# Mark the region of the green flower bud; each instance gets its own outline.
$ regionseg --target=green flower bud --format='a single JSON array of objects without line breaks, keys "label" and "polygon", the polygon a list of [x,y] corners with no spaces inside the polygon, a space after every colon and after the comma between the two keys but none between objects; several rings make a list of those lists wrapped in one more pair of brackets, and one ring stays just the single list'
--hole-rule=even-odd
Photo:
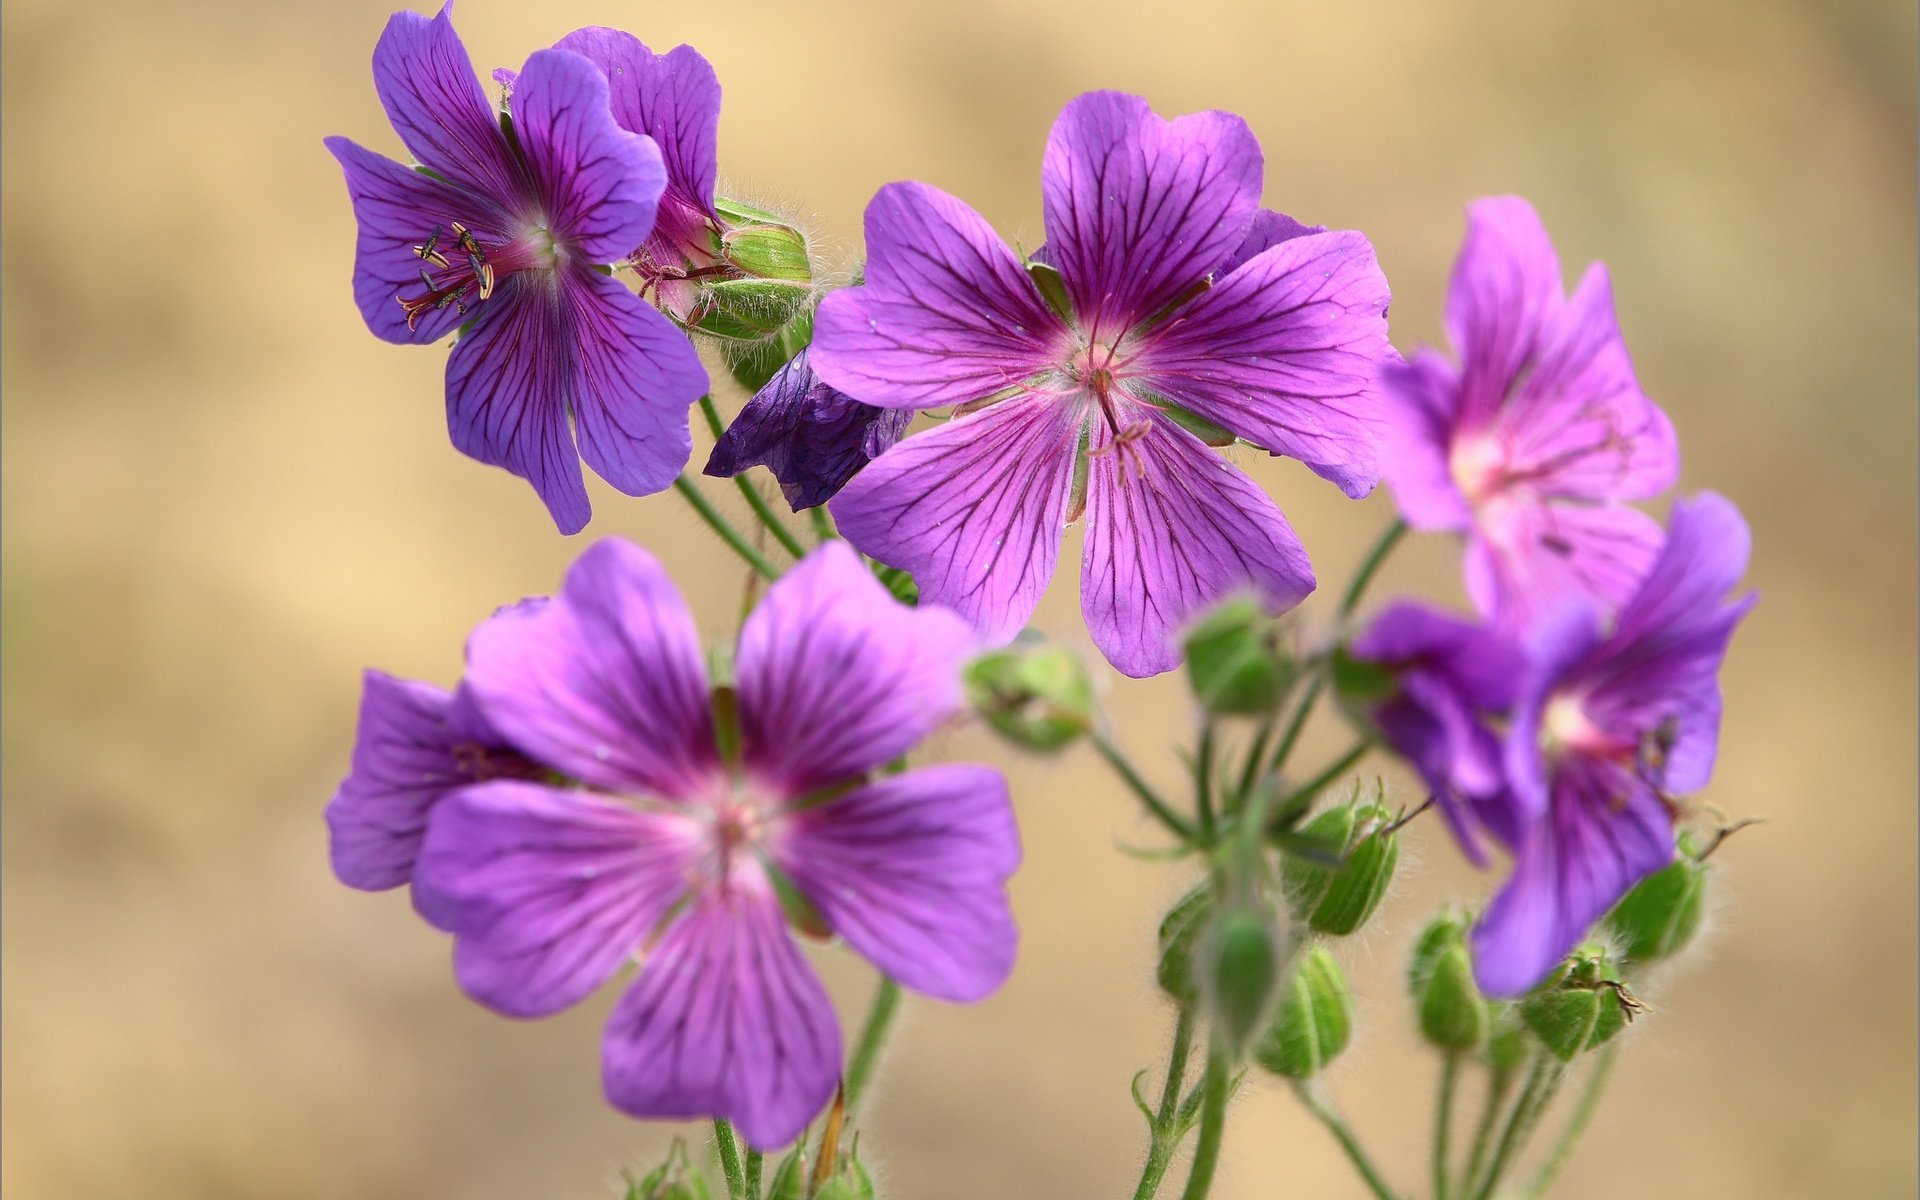
[{"label": "green flower bud", "polygon": [[1452,1051],[1472,1050],[1488,1036],[1490,1024],[1489,1005],[1476,986],[1465,940],[1466,925],[1461,919],[1444,913],[1429,924],[1417,941],[1408,976],[1422,1034],[1432,1045]]},{"label": "green flower bud", "polygon": [[1235,1057],[1262,1025],[1276,990],[1280,963],[1275,932],[1264,913],[1236,907],[1219,914],[1201,942],[1200,962],[1211,1027],[1225,1050]]},{"label": "green flower bud", "polygon": [[703,306],[695,328],[716,337],[739,341],[758,342],[773,338],[813,302],[813,293],[807,285],[775,280],[737,279],[707,284],[701,291]]},{"label": "green flower bud", "polygon": [[676,1139],[663,1163],[636,1182],[628,1175],[624,1200],[711,1200],[711,1192],[706,1181],[689,1163],[684,1144]]},{"label": "green flower bud", "polygon": [[1599,947],[1590,944],[1582,947],[1535,991],[1518,1004],[1521,1018],[1529,1030],[1561,1061],[1567,1062],[1607,1042],[1629,1023],[1642,1007],[1619,979],[1616,968]]},{"label": "green flower bud", "polygon": [[[814,308],[810,298],[787,323],[770,336],[763,335],[723,337],[719,344],[722,357],[734,378],[750,393],[757,393],[781,368],[810,343],[813,328]],[[774,283],[760,286],[798,291],[792,284]],[[732,327],[739,333],[752,332],[745,322]]]},{"label": "green flower bud", "polygon": [[1293,1079],[1308,1079],[1323,1070],[1349,1043],[1352,1027],[1351,991],[1337,962],[1324,946],[1314,945],[1300,957],[1264,1035],[1253,1052],[1258,1062],[1272,1072]]},{"label": "green flower bud", "polygon": [[815,1200],[873,1200],[875,1193],[869,1173],[857,1159],[844,1160],[841,1170],[823,1184],[815,1196]]},{"label": "green flower bud", "polygon": [[776,223],[740,225],[728,228],[721,238],[721,253],[725,259],[744,273],[762,279],[811,284],[812,274],[804,237],[791,227]]},{"label": "green flower bud", "polygon": [[1690,942],[1701,926],[1704,910],[1706,867],[1690,854],[1691,847],[1683,844],[1682,851],[1670,864],[1639,882],[1613,909],[1604,924],[1627,963],[1649,963],[1672,956]]},{"label": "green flower bud", "polygon": [[1489,1004],[1490,1020],[1490,1032],[1481,1057],[1488,1067],[1496,1071],[1511,1071],[1520,1067],[1525,1061],[1529,1048],[1529,1039],[1525,1025],[1521,1021],[1514,1005],[1502,1002],[1493,1002]]},{"label": "green flower bud", "polygon": [[1091,728],[1096,712],[1091,682],[1079,657],[1063,647],[1047,644],[1024,647],[1017,645],[976,658],[965,670],[965,684],[971,705],[1000,735],[1030,750],[1051,751],[1064,747]]},{"label": "green flower bud", "polygon": [[1191,1003],[1195,996],[1192,963],[1194,943],[1211,910],[1210,886],[1203,882],[1180,900],[1166,915],[1159,928],[1158,941],[1160,955],[1157,968],[1157,977],[1160,987],[1182,1005]]},{"label": "green flower bud", "polygon": [[1185,642],[1186,662],[1190,684],[1205,709],[1215,714],[1258,714],[1272,711],[1286,692],[1294,669],[1281,647],[1278,622],[1266,616],[1254,600],[1241,598],[1224,601],[1188,631]]},{"label": "green flower bud", "polygon": [[1389,831],[1393,816],[1377,804],[1359,805],[1348,804],[1320,813],[1290,836],[1283,864],[1282,883],[1293,909],[1314,931],[1343,937],[1356,931],[1371,917],[1390,885],[1398,858],[1398,833]]},{"label": "green flower bud", "polygon": [[797,1146],[779,1163],[766,1188],[766,1200],[807,1200],[806,1193],[808,1181],[807,1165],[801,1148]]}]

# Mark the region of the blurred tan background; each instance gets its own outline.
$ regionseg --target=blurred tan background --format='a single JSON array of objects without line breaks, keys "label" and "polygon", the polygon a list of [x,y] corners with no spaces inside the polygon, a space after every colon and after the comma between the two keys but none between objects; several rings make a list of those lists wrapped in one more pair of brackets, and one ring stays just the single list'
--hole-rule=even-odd
[{"label": "blurred tan background", "polygon": [[[10,1],[4,13],[4,1181],[8,1197],[597,1199],[662,1151],[673,1130],[625,1121],[599,1101],[596,1034],[612,991],[562,1019],[521,1025],[490,1016],[456,993],[443,941],[411,917],[403,896],[354,894],[329,877],[320,812],[347,760],[362,665],[451,683],[466,630],[501,602],[549,589],[585,540],[562,541],[525,485],[450,450],[440,403],[444,350],[388,347],[365,333],[349,297],[352,222],[326,133],[397,154],[366,69],[388,5]],[[919,177],[965,196],[1010,237],[1039,240],[1038,157],[1059,105],[1087,87],[1134,89],[1167,115],[1219,106],[1247,116],[1267,149],[1269,205],[1372,236],[1394,287],[1396,343],[1431,342],[1466,199],[1512,189],[1538,203],[1570,268],[1607,258],[1643,381],[1682,431],[1686,487],[1725,490],[1752,518],[1762,604],[1733,647],[1718,804],[1770,822],[1728,844],[1707,947],[1660,985],[1562,1196],[1909,1197],[1915,1176],[1915,13],[1907,3],[1285,3],[655,4],[462,2],[459,25],[483,72],[590,22],[627,26],[657,48],[697,43],[727,87],[720,164],[733,193],[803,213],[838,266],[853,259],[862,204],[883,181]],[[1152,834],[1085,755],[1011,764],[1029,855],[1014,891],[1026,941],[1006,991],[971,1010],[914,1002],[892,1048],[863,1145],[901,1200],[1117,1197],[1129,1192],[1145,1142],[1127,1080],[1161,1058],[1169,1015],[1151,987],[1151,928],[1187,875],[1116,852]],[[1440,899],[1484,894],[1433,821],[1419,823],[1398,894],[1347,957],[1364,1028],[1329,1085],[1402,1187],[1421,1183],[1434,1065],[1412,1038],[1398,980],[1409,938]],[[1235,1109],[1218,1197],[1360,1196],[1329,1138],[1277,1087],[1257,1082]],[[594,534],[626,533],[656,550],[723,634],[742,576],[670,496],[629,502],[596,485]],[[1391,509],[1384,494],[1352,504],[1290,462],[1250,467],[1287,507],[1328,582],[1342,580]],[[1190,718],[1178,678],[1109,688],[1114,725],[1165,781],[1177,768],[1160,746]],[[1384,585],[1457,595],[1452,549],[1433,541],[1403,551]],[[839,950],[821,956],[851,1024],[865,1001],[866,971]],[[1072,579],[1060,581],[1039,623],[1084,646]],[[959,733],[941,752],[1009,759],[982,736]],[[1337,751],[1336,730],[1316,729],[1309,754]]]}]

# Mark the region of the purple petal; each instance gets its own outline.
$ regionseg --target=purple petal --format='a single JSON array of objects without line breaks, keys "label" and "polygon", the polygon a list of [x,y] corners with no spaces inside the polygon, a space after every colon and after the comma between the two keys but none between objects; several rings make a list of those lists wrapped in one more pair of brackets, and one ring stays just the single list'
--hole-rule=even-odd
[{"label": "purple petal", "polygon": [[1394,353],[1386,337],[1385,313],[1391,295],[1366,237],[1352,231],[1296,237],[1261,253],[1186,306],[1172,320],[1147,332],[1136,362],[1146,385],[1225,429],[1272,452],[1296,458],[1355,498],[1367,494],[1377,480],[1383,406],[1376,375]]},{"label": "purple petal", "polygon": [[1237,468],[1166,418],[1152,413],[1150,432],[1117,448],[1105,422],[1095,421],[1089,463],[1082,607],[1093,640],[1118,670],[1135,678],[1156,674],[1179,664],[1178,635],[1183,625],[1235,590],[1251,589],[1270,613],[1290,610],[1314,589],[1315,579],[1306,553],[1275,503]]},{"label": "purple petal", "polygon": [[1493,997],[1518,997],[1539,984],[1618,900],[1637,882],[1671,861],[1675,850],[1671,815],[1644,783],[1620,768],[1575,756],[1562,764],[1557,773],[1550,812],[1530,828],[1517,854],[1512,878],[1495,898],[1472,935],[1476,977],[1482,991]]},{"label": "purple petal", "polygon": [[465,789],[448,798],[435,812],[420,863],[421,878],[445,903],[456,938],[455,969],[460,985],[473,998],[510,1017],[548,1016],[582,1000],[641,948],[651,930],[688,891],[688,876],[704,848],[701,826],[692,818],[673,813],[645,812],[592,794],[517,782],[495,782]]},{"label": "purple petal", "polygon": [[443,689],[370,670],[365,673],[351,770],[326,808],[334,873],[344,884],[367,891],[395,888],[411,879],[430,811],[450,790],[475,781],[454,755],[461,738],[449,725],[450,695]]},{"label": "purple petal", "polygon": [[1004,983],[1014,965],[1017,937],[1004,883],[1020,863],[1020,845],[1005,781],[999,772],[982,766],[949,764],[920,769],[864,787],[823,805],[792,814],[776,845],[776,860],[839,935],[889,977],[906,986],[943,1000],[970,1002],[983,998]]},{"label": "purple petal", "polygon": [[1525,643],[1527,662],[1511,715],[1503,753],[1507,782],[1514,797],[1519,821],[1529,823],[1540,818],[1548,811],[1550,782],[1541,744],[1544,709],[1554,691],[1602,642],[1600,612],[1575,598],[1531,628]]},{"label": "purple petal", "polygon": [[451,353],[447,369],[447,407],[450,437],[457,449],[479,461],[504,468],[531,483],[562,533],[575,533],[588,523],[590,508],[568,419],[566,398],[570,367],[567,324],[556,282],[543,274],[522,273],[507,277]]},{"label": "purple petal", "polygon": [[506,609],[478,627],[469,641],[467,683],[490,723],[534,757],[594,786],[672,800],[695,795],[708,786],[718,765],[704,660],[692,617],[662,567],[642,549],[616,538],[593,544],[569,569],[559,595],[547,604]]},{"label": "purple petal", "polygon": [[955,614],[937,607],[911,608],[896,602],[844,542],[824,543],[774,584],[743,626],[735,662],[744,757],[747,769],[793,797],[862,775],[902,755],[963,705],[959,666],[977,648],[974,634]]},{"label": "purple petal", "polygon": [[1216,269],[1244,239],[1262,189],[1263,161],[1258,142],[1241,118],[1225,112],[1203,112],[1168,121],[1153,113],[1145,99],[1115,92],[1087,92],[1069,102],[1052,128],[1045,154],[1042,177],[1047,252],[1061,274],[1082,326],[1093,336],[1114,337],[1166,307]]},{"label": "purple petal", "polygon": [[1504,404],[1527,364],[1537,356],[1547,330],[1557,319],[1564,302],[1559,260],[1535,209],[1521,196],[1501,196],[1479,199],[1468,207],[1468,230],[1451,276],[1445,314],[1448,332],[1462,360],[1462,423],[1479,426]]},{"label": "purple petal", "polygon": [[866,403],[889,407],[922,408],[973,401],[1026,381],[1064,358],[1066,330],[1042,299],[1019,262],[982,217],[960,201],[923,183],[894,183],[880,189],[866,210],[867,265],[865,286],[834,291],[820,304],[810,356],[813,369],[828,385]]},{"label": "purple petal", "polygon": [[820,982],[786,930],[777,900],[765,889],[737,888],[701,894],[647,957],[639,977],[611,1012],[603,1045],[603,1074],[608,1101],[621,1110],[642,1118],[725,1117],[733,1121],[753,1148],[772,1149],[791,1141],[830,1100],[840,1075],[841,1038],[832,1006]]},{"label": "purple petal", "polygon": [[1399,602],[1383,610],[1349,648],[1354,658],[1436,674],[1455,690],[1469,708],[1491,711],[1503,710],[1514,701],[1518,678],[1525,668],[1526,659],[1517,645],[1476,623],[1411,602]]},{"label": "purple petal", "polygon": [[1665,537],[1657,521],[1636,509],[1610,504],[1543,503],[1520,497],[1497,497],[1481,507],[1465,559],[1467,592],[1476,606],[1504,631],[1516,634],[1526,631],[1572,598],[1590,600],[1611,611],[1625,601],[1646,575]]},{"label": "purple petal", "polygon": [[994,644],[1011,640],[1031,615],[1055,569],[1072,479],[1078,419],[1068,406],[1046,396],[1017,397],[910,437],[871,463],[831,502],[831,511],[845,539],[863,552],[914,575],[924,603],[954,609]]},{"label": "purple petal", "polygon": [[594,471],[623,493],[637,497],[668,488],[689,460],[692,443],[687,410],[707,392],[708,376],[688,338],[673,323],[616,280],[592,270],[568,270],[562,278],[566,307],[573,313],[570,392],[580,455]]},{"label": "purple petal", "polygon": [[667,188],[680,199],[711,217],[717,166],[717,136],[722,91],[712,66],[692,46],[682,45],[663,55],[655,55],[631,33],[603,27],[588,27],[569,33],[555,47],[583,55],[602,71],[610,85],[612,115],[624,129],[651,137],[657,144],[666,168]]},{"label": "purple petal", "polygon": [[650,138],[620,128],[609,111],[608,82],[593,63],[567,50],[534,51],[521,70],[513,94],[514,127],[545,206],[540,221],[571,256],[590,264],[617,262],[632,253],[650,232],[666,176],[658,148]]},{"label": "purple petal", "polygon": [[1245,235],[1239,244],[1215,270],[1216,276],[1225,277],[1265,250],[1298,237],[1328,232],[1325,226],[1303,224],[1290,216],[1271,209],[1259,209],[1253,215]]},{"label": "purple petal", "polygon": [[912,418],[911,410],[881,408],[859,402],[819,381],[808,365],[808,351],[803,349],[763,386],[719,438],[704,471],[710,476],[731,477],[762,464],[778,479],[787,502],[796,512],[828,501],[866,464],[899,442]]},{"label": "purple petal", "polygon": [[372,62],[376,90],[397,133],[415,160],[447,179],[468,186],[516,210],[527,198],[524,178],[477,77],[466,49],[451,25],[451,0],[432,18],[404,10],[392,15],[375,49]]},{"label": "purple petal", "polygon": [[1411,527],[1428,531],[1464,530],[1472,523],[1472,512],[1453,474],[1450,455],[1458,412],[1460,382],[1456,370],[1434,351],[1422,350],[1406,363],[1388,361],[1382,366],[1380,378],[1384,417],[1380,441],[1380,467],[1398,509]]}]

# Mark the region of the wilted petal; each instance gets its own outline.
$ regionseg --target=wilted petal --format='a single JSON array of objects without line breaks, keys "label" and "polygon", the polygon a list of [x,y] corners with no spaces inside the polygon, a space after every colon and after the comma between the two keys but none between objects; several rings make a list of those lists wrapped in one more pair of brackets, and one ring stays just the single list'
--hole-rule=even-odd
[{"label": "wilted petal", "polygon": [[1465,558],[1466,586],[1475,606],[1503,630],[1516,634],[1524,632],[1573,598],[1585,598],[1611,610],[1630,597],[1650,568],[1665,538],[1659,523],[1647,514],[1621,505],[1547,504],[1525,498],[1497,497],[1482,506]]},{"label": "wilted petal", "polygon": [[628,32],[602,27],[588,27],[576,31],[556,42],[556,48],[581,54],[599,67],[610,83],[612,114],[624,129],[651,137],[658,145],[666,167],[668,189],[711,216],[717,167],[717,135],[722,91],[712,66],[691,46],[683,45],[658,56]]},{"label": "wilted petal", "polygon": [[734,1121],[751,1147],[770,1150],[791,1141],[831,1099],[842,1068],[840,1033],[831,1004],[815,973],[787,933],[778,902],[763,885],[702,893],[647,957],[637,980],[611,1012],[603,1046],[603,1074],[608,1101],[624,1112],[646,1118],[724,1117]]},{"label": "wilted petal", "polygon": [[668,488],[687,463],[692,443],[687,410],[708,391],[708,375],[685,334],[621,283],[596,271],[575,269],[563,274],[562,285],[572,315],[571,396],[581,458],[612,486],[631,496],[647,495]]},{"label": "wilted petal", "polygon": [[826,502],[871,460],[898,443],[913,418],[910,410],[881,408],[858,401],[822,383],[808,365],[808,351],[803,349],[761,388],[719,438],[704,470],[709,476],[732,477],[760,464],[775,476],[789,505],[797,512]]},{"label": "wilted petal", "polygon": [[567,251],[592,263],[613,263],[629,255],[650,232],[666,176],[658,148],[650,138],[620,128],[608,108],[608,81],[591,62],[566,50],[541,50],[528,57],[515,85],[512,102],[515,130],[543,202],[542,223],[566,243]]},{"label": "wilted petal", "polygon": [[964,1002],[982,999],[1003,984],[1014,964],[1017,936],[1004,883],[1020,863],[1020,845],[1005,781],[999,772],[981,766],[950,764],[925,768],[883,780],[787,817],[774,852],[780,865],[845,941],[896,982],[941,999]]},{"label": "wilted petal", "polygon": [[1447,330],[1462,360],[1462,422],[1479,425],[1506,402],[1526,365],[1538,355],[1547,330],[1557,321],[1563,302],[1563,286],[1557,254],[1535,210],[1524,198],[1509,195],[1479,199],[1468,207],[1468,231],[1452,273],[1445,312]]},{"label": "wilted petal", "polygon": [[1079,418],[1068,406],[1045,396],[1018,397],[910,437],[864,468],[830,504],[841,534],[859,550],[915,576],[923,602],[958,611],[991,643],[1010,641],[1032,613],[1054,572],[1071,488]]},{"label": "wilted petal", "polygon": [[373,69],[376,90],[398,135],[417,161],[441,175],[497,198],[523,197],[524,183],[493,108],[485,96],[463,44],[451,25],[451,0],[432,19],[407,10],[393,14],[374,50]]},{"label": "wilted petal", "polygon": [[1151,430],[1119,447],[1104,422],[1095,422],[1089,465],[1082,598],[1084,616],[1096,644],[1119,671],[1137,678],[1169,670],[1181,661],[1176,635],[1189,620],[1237,589],[1252,589],[1268,612],[1286,612],[1311,592],[1316,583],[1307,555],[1274,501],[1234,466],[1166,418],[1141,412]]}]

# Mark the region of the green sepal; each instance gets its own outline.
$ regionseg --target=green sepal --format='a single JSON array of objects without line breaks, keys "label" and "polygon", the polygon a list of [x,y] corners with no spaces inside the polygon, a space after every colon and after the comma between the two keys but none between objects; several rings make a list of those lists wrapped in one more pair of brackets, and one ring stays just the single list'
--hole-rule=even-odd
[{"label": "green sepal", "polygon": [[1471,960],[1465,940],[1466,924],[1462,918],[1444,913],[1429,924],[1417,940],[1409,970],[1409,988],[1416,1004],[1418,1021],[1423,1037],[1430,1043],[1446,1050],[1463,1051],[1477,1048],[1488,1036],[1491,1020],[1489,1007],[1474,981]]},{"label": "green sepal", "polygon": [[814,310],[812,304],[802,308],[789,323],[772,336],[759,341],[722,340],[720,344],[721,355],[735,379],[750,393],[756,393],[783,367],[810,342],[813,328]]},{"label": "green sepal", "polygon": [[1270,1007],[1278,983],[1280,963],[1275,931],[1266,915],[1250,908],[1238,907],[1219,913],[1202,939],[1201,952],[1210,1026],[1223,1049],[1235,1059],[1259,1029]]},{"label": "green sepal", "polygon": [[1295,836],[1312,844],[1341,846],[1340,857],[1334,866],[1298,851],[1284,857],[1282,872],[1283,887],[1294,910],[1316,932],[1338,936],[1350,935],[1364,925],[1384,897],[1398,861],[1398,834],[1391,831],[1392,815],[1376,804],[1346,804],[1324,811],[1297,830]]},{"label": "green sepal", "polygon": [[1222,427],[1186,409],[1157,397],[1153,402],[1168,419],[1183,429],[1197,437],[1210,447],[1223,448],[1233,445],[1238,439],[1235,435]]},{"label": "green sepal", "polygon": [[1705,905],[1706,866],[1683,852],[1672,862],[1641,881],[1614,907],[1603,923],[1627,963],[1647,963],[1667,958],[1685,947],[1697,933],[1703,921]]},{"label": "green sepal", "polygon": [[1050,308],[1065,321],[1071,323],[1074,319],[1074,311],[1071,299],[1065,287],[1063,278],[1055,267],[1046,263],[1030,261],[1027,265],[1028,274]]},{"label": "green sepal", "polygon": [[1279,623],[1266,615],[1254,600],[1236,597],[1217,606],[1187,633],[1184,646],[1189,683],[1203,707],[1215,714],[1257,715],[1272,712],[1292,685],[1293,664],[1282,648]]},{"label": "green sepal", "polygon": [[996,732],[1026,749],[1051,752],[1068,745],[1091,728],[1096,714],[1092,685],[1080,657],[1063,646],[1044,644],[1030,647],[1016,646],[979,656],[966,667],[963,678],[971,706]]},{"label": "green sepal", "polygon": [[785,221],[780,215],[736,199],[720,197],[714,199],[714,211],[729,224],[757,224],[786,225]]},{"label": "green sepal", "polygon": [[763,279],[739,279],[706,284],[700,293],[705,315],[693,326],[697,331],[719,338],[737,341],[757,341],[773,337],[791,323],[812,301],[812,290],[804,284]]},{"label": "green sepal", "polygon": [[1158,985],[1170,996],[1183,1005],[1192,1003],[1197,993],[1193,972],[1193,952],[1195,942],[1211,911],[1211,887],[1204,882],[1187,893],[1163,918],[1158,931],[1159,955],[1156,970]]},{"label": "green sepal", "polygon": [[1324,946],[1314,945],[1301,955],[1284,989],[1274,1015],[1254,1053],[1256,1060],[1268,1070],[1290,1079],[1307,1080],[1326,1068],[1347,1046],[1352,1032],[1352,1009],[1350,989],[1338,963]]},{"label": "green sepal", "polygon": [[759,279],[786,281],[803,284],[811,284],[812,272],[804,238],[795,230],[780,224],[753,224],[728,227],[721,239],[720,254],[725,260],[744,272]]},{"label": "green sepal", "polygon": [[1537,989],[1518,1004],[1520,1015],[1527,1028],[1557,1058],[1566,1063],[1608,1041],[1628,1025],[1639,1006],[1618,978],[1612,963],[1597,946],[1583,946]]}]

